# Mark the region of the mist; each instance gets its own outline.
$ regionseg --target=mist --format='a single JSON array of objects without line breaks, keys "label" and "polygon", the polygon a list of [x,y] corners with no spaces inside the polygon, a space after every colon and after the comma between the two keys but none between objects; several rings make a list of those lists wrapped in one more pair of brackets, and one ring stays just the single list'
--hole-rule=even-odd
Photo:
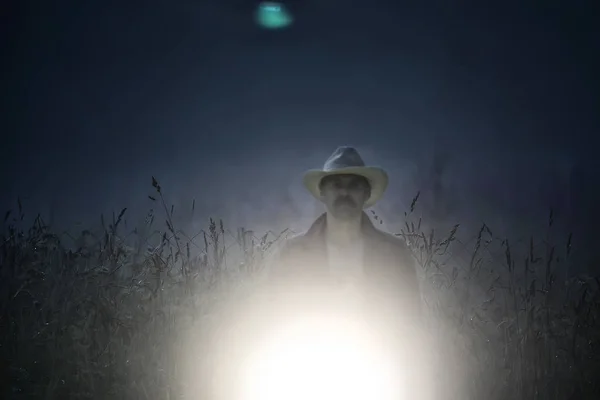
[{"label": "mist", "polygon": [[[246,316],[269,290],[261,291],[282,238],[305,231],[325,209],[301,184],[305,171],[320,167],[338,146],[355,146],[367,165],[383,167],[390,177],[387,192],[367,213],[376,227],[404,239],[414,261],[422,303],[427,346],[404,342],[419,352],[405,361],[431,364],[437,374],[430,387],[447,398],[592,398],[597,392],[600,280],[595,252],[600,200],[600,164],[596,146],[600,124],[599,35],[596,15],[579,2],[511,2],[468,4],[444,1],[425,2],[313,0],[284,0],[295,22],[284,30],[263,30],[253,21],[256,0],[108,2],[47,2],[23,0],[6,5],[0,14],[2,69],[0,76],[0,211],[3,215],[0,256],[0,348],[8,378],[2,388],[10,398],[215,398],[214,386],[232,387],[228,367],[237,367],[236,340],[261,336]],[[311,291],[297,306],[326,303]]]},{"label": "mist", "polygon": [[[593,110],[594,87],[588,83],[596,61],[582,58],[595,42],[582,21],[577,35],[564,21],[579,14],[575,8],[562,10],[564,20],[557,17],[539,18],[526,9],[452,10],[442,7],[438,13],[414,6],[401,9],[385,1],[353,8],[337,1],[290,3],[298,22],[289,31],[261,32],[251,25],[251,3],[222,2],[208,5],[152,3],[142,10],[129,5],[116,13],[92,5],[63,11],[46,5],[35,15],[21,9],[8,33],[15,41],[8,49],[11,62],[5,76],[7,134],[2,151],[3,209],[15,209],[19,197],[29,218],[39,214],[64,229],[79,229],[127,207],[126,219],[132,225],[158,206],[147,197],[152,194],[151,177],[158,179],[182,229],[192,231],[204,228],[210,217],[223,219],[232,229],[242,226],[258,230],[305,229],[323,208],[302,189],[301,178],[305,169],[318,168],[338,145],[356,145],[366,162],[387,168],[391,183],[384,199],[374,209],[385,220],[387,229],[397,229],[414,196],[420,191],[419,211],[428,225],[446,227],[461,223],[467,237],[484,222],[502,234],[517,228],[525,234],[543,225],[552,207],[567,228],[577,230],[582,239],[592,231],[588,223],[599,218],[590,206],[597,201],[598,161],[590,143],[597,132],[597,114]],[[510,27],[501,21],[511,18]]]}]

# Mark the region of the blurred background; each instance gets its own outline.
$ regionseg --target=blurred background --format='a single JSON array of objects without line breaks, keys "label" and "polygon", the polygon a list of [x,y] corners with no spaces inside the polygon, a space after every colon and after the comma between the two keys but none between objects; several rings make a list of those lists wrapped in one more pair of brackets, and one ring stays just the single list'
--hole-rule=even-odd
[{"label": "blurred background", "polygon": [[546,226],[550,207],[557,220],[574,233],[574,247],[591,246],[599,216],[598,107],[599,35],[597,17],[586,9],[586,2],[503,2],[459,5],[448,1],[390,1],[291,0],[283,2],[294,17],[294,24],[283,30],[261,30],[251,17],[259,2],[250,0],[89,2],[65,1],[10,1],[2,5],[2,139],[0,147],[1,210],[16,209],[18,197],[28,218],[40,212],[48,222],[67,230],[99,223],[99,217],[126,208],[130,226],[142,220],[150,208],[159,208],[147,196],[152,195],[151,176],[159,180],[179,227],[193,232],[205,227],[209,217],[222,218],[229,227],[245,226],[256,230],[305,229],[322,208],[300,185],[303,171],[320,167],[337,145],[356,145],[366,162],[387,168],[391,178],[389,192],[374,209],[385,221],[387,230],[397,230],[413,197],[420,192],[418,213],[432,226],[450,226],[459,222],[468,237],[485,221],[499,235],[516,232],[523,237]]}]

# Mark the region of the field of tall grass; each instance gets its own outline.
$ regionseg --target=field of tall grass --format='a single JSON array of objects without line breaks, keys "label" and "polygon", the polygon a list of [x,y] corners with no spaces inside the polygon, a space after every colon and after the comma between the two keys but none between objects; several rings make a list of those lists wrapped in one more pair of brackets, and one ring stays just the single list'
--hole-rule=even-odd
[{"label": "field of tall grass", "polygon": [[[165,202],[161,186],[153,177],[151,198],[160,212],[150,213],[143,229],[130,230],[125,227],[126,209],[102,221],[102,232],[82,231],[74,238],[52,230],[39,216],[31,226],[23,226],[23,211],[20,205],[4,215],[0,254],[0,311],[1,397],[8,399],[187,399],[199,387],[211,366],[208,337],[218,337],[220,313],[242,299],[259,278],[266,257],[289,232],[269,233],[259,237],[244,228],[230,231],[222,220],[208,220],[207,229],[192,235],[173,225],[174,209]],[[564,274],[572,261],[572,248],[577,239],[566,232],[557,232],[553,214],[549,210],[546,237],[522,239],[494,237],[493,228],[483,225],[471,243],[460,242],[456,236],[459,224],[447,233],[426,229],[419,216],[418,194],[405,214],[405,226],[397,235],[404,238],[412,249],[419,269],[429,330],[434,340],[436,375],[434,384],[442,399],[590,399],[600,392],[600,381],[593,371],[600,371],[600,282],[599,276],[571,276]],[[375,223],[381,219],[372,213]]]}]

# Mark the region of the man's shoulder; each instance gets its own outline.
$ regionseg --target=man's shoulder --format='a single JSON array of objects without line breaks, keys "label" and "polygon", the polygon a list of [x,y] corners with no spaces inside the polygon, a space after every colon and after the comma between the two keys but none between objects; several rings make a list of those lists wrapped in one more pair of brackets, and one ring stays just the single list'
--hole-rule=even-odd
[{"label": "man's shoulder", "polygon": [[[384,245],[391,250],[392,250],[404,253],[410,253],[410,250],[407,245],[405,240],[400,236],[395,235],[373,227],[372,233],[375,240]],[[308,232],[302,232],[286,238],[282,240],[281,248],[287,250],[293,250],[305,247],[310,242]]]},{"label": "man's shoulder", "polygon": [[374,228],[374,234],[377,240],[393,250],[404,253],[409,253],[410,251],[407,245],[405,240],[400,236],[386,232],[375,227]]},{"label": "man's shoulder", "polygon": [[305,232],[292,235],[287,237],[281,241],[280,248],[282,252],[286,252],[293,251],[305,247],[308,242],[308,239]]},{"label": "man's shoulder", "polygon": [[267,268],[269,276],[276,279],[284,279],[279,282],[285,282],[285,280],[290,278],[290,274],[294,274],[302,271],[305,266],[304,260],[307,254],[311,254],[309,247],[310,245],[307,236],[303,233],[281,239],[275,250],[272,254]]}]

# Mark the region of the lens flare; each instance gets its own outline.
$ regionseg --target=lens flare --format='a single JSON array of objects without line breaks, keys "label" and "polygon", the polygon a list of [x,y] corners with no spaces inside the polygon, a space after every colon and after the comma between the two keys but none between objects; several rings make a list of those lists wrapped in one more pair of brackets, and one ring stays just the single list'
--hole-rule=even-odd
[{"label": "lens flare", "polygon": [[377,399],[382,400],[402,399],[403,382],[399,382],[402,372],[372,334],[358,321],[338,316],[333,318],[324,316],[306,316],[282,327],[255,349],[243,365],[243,373],[240,400],[330,400],[334,399],[355,400]]},{"label": "lens flare", "polygon": [[287,10],[284,5],[277,2],[262,2],[257,9],[255,17],[258,24],[262,27],[268,29],[282,29],[292,24],[293,20],[291,15]]}]

